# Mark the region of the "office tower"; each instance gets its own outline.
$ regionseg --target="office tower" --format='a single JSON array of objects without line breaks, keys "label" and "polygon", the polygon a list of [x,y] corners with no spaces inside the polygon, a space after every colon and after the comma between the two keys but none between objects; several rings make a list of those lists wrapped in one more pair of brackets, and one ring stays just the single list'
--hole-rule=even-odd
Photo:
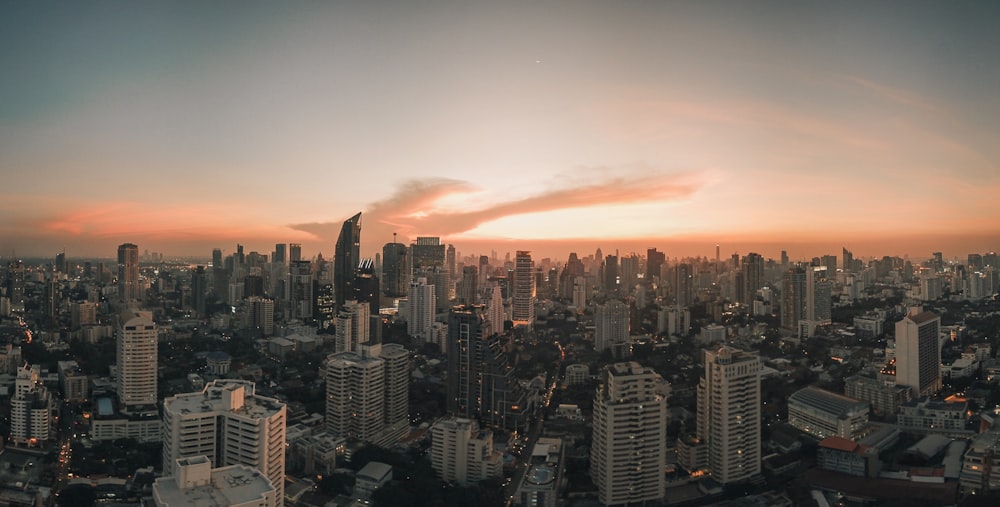
[{"label": "office tower", "polygon": [[691,265],[686,263],[679,263],[673,269],[674,273],[673,282],[675,305],[683,307],[689,307],[693,305],[693,275]]},{"label": "office tower", "polygon": [[40,381],[38,367],[32,367],[26,364],[18,368],[14,388],[11,398],[11,408],[10,417],[11,439],[15,444],[35,447],[54,436],[52,425],[52,413],[55,406],[51,395]]},{"label": "office tower", "polygon": [[493,433],[489,431],[481,431],[476,421],[464,418],[453,417],[440,420],[431,428],[432,443],[430,452],[432,467],[444,481],[465,486],[473,485],[490,478],[501,478],[503,471],[503,453],[494,449]]},{"label": "office tower", "polygon": [[602,275],[603,289],[606,294],[618,293],[619,288],[619,270],[618,257],[615,255],[607,255],[602,266]]},{"label": "office tower", "polygon": [[920,307],[915,307],[901,320],[895,324],[896,361],[896,385],[910,387],[914,398],[933,395],[941,389],[940,364],[940,349],[938,340],[940,331],[940,317],[932,311],[921,311]]},{"label": "office tower", "polygon": [[634,254],[625,256],[620,259],[620,285],[625,294],[630,294],[638,278],[639,266],[639,259],[637,255]]},{"label": "office tower", "polygon": [[275,248],[271,256],[271,263],[277,263],[284,264],[287,260],[287,245],[283,243],[276,243]]},{"label": "office tower", "polygon": [[83,326],[96,324],[97,307],[97,303],[87,302],[81,302],[77,303],[72,303],[70,307],[72,329],[78,329]]},{"label": "office tower", "polygon": [[979,270],[984,267],[983,256],[980,254],[976,254],[968,254],[967,259],[967,266],[972,270]]},{"label": "office tower", "polygon": [[270,480],[277,493],[277,498],[283,498],[286,434],[286,406],[278,400],[256,394],[254,382],[229,379],[218,379],[204,387],[202,391],[175,395],[163,401],[163,472],[165,476],[179,476],[178,459],[205,455],[215,467],[244,465],[257,470]]},{"label": "office tower", "polygon": [[646,280],[647,279],[651,280],[655,278],[659,278],[661,267],[666,261],[665,253],[657,251],[657,248],[651,248],[647,250]]},{"label": "office tower", "polygon": [[456,266],[456,250],[453,244],[448,244],[446,249],[446,253],[445,266],[448,272],[454,280],[456,273],[457,275]]},{"label": "office tower", "polygon": [[616,357],[622,357],[626,351],[621,350],[623,346],[627,349],[629,343],[630,329],[629,306],[618,299],[611,299],[605,303],[597,306],[594,318],[595,330],[594,347],[596,351],[612,350]]},{"label": "office tower", "polygon": [[359,261],[356,271],[353,285],[354,291],[353,295],[349,295],[348,299],[353,299],[370,306],[370,315],[379,316],[380,308],[380,281],[376,273],[374,260],[367,258]]},{"label": "office tower", "polygon": [[937,272],[942,272],[944,265],[943,260],[943,256],[942,252],[933,252],[931,262],[932,268]]},{"label": "office tower", "polygon": [[526,414],[526,394],[514,377],[501,343],[501,338],[490,329],[484,306],[454,306],[449,313],[447,346],[448,366],[448,392],[447,406],[449,413],[465,418],[475,418],[493,426],[515,429],[523,428]]},{"label": "office tower", "polygon": [[345,301],[354,297],[354,285],[355,271],[360,259],[361,212],[344,221],[335,247],[334,260],[334,291],[338,310],[343,307]]},{"label": "office tower", "polygon": [[489,323],[490,333],[503,334],[504,328],[505,317],[503,300],[501,288],[495,282],[485,288],[481,302],[485,307],[485,311],[486,319]]},{"label": "office tower", "polygon": [[206,298],[208,291],[208,275],[204,266],[198,265],[192,275],[191,284],[191,306],[198,316],[204,316],[206,312]]},{"label": "office tower", "polygon": [[338,312],[336,328],[335,352],[354,352],[358,344],[369,341],[370,331],[370,308],[368,304],[349,299]]},{"label": "office tower", "polygon": [[155,410],[157,402],[158,338],[157,326],[152,319],[152,312],[131,310],[125,310],[119,314],[117,332],[117,395],[122,412],[128,413],[143,410]]},{"label": "office tower", "polygon": [[645,368],[635,362],[611,364],[605,368],[593,402],[593,428],[590,467],[590,474],[598,490],[598,498],[603,505],[637,504],[662,500],[665,490],[665,476],[663,472],[666,465],[667,390],[661,377],[650,368]]},{"label": "office tower", "polygon": [[422,270],[430,280],[433,280],[433,284],[435,288],[435,311],[438,313],[443,313],[450,307],[451,279],[450,273],[444,268],[436,267],[432,268],[426,268]]},{"label": "office tower", "polygon": [[311,263],[306,260],[294,260],[289,262],[288,297],[288,319],[309,319],[313,317],[313,307],[314,301]]},{"label": "office tower", "polygon": [[714,479],[723,484],[745,481],[760,475],[761,445],[760,410],[761,406],[760,385],[761,364],[758,355],[723,346],[718,349],[705,351],[705,370],[697,389],[697,437],[708,444],[708,466]]},{"label": "office tower", "polygon": [[288,246],[288,255],[287,262],[299,261],[302,260],[301,248],[301,244],[295,243],[290,243]]},{"label": "office tower", "polygon": [[205,456],[194,456],[179,459],[176,464],[176,476],[161,477],[155,480],[152,487],[153,505],[160,507],[202,507],[210,505],[225,505],[229,507],[278,507],[284,505],[283,499],[279,500],[274,486],[269,480],[254,469],[243,465],[235,465],[213,468],[212,462]]},{"label": "office tower", "polygon": [[800,321],[806,319],[806,271],[799,267],[792,267],[783,274],[781,298],[781,320],[782,328],[789,331],[798,331]]},{"label": "office tower", "polygon": [[835,278],[837,271],[837,257],[834,255],[823,255],[820,260],[819,266],[825,267],[829,278]]},{"label": "office tower", "polygon": [[7,264],[7,296],[10,300],[11,310],[19,312],[24,311],[24,261],[18,259]]},{"label": "office tower", "polygon": [[222,268],[224,263],[223,262],[223,255],[222,250],[218,248],[214,248],[212,252],[212,268]]},{"label": "office tower", "polygon": [[751,252],[746,255],[742,260],[741,269],[743,276],[743,284],[742,291],[737,293],[738,301],[743,304],[750,305],[756,295],[756,291],[762,287],[764,282],[764,258],[759,254]]},{"label": "office tower", "polygon": [[424,268],[445,268],[446,256],[446,246],[440,243],[440,238],[436,237],[417,237],[416,242],[410,245],[409,256],[411,264],[410,273],[415,273]]},{"label": "office tower", "polygon": [[55,271],[59,273],[66,273],[68,272],[65,252],[61,252],[56,255],[55,262]]},{"label": "office tower", "polygon": [[572,300],[572,304],[578,314],[582,314],[587,306],[588,294],[587,279],[583,276],[577,276],[573,278]]},{"label": "office tower", "polygon": [[842,270],[846,272],[854,270],[854,262],[853,253],[845,247],[842,250]]},{"label": "office tower", "polygon": [[478,274],[476,266],[464,266],[462,270],[462,275],[461,279],[458,283],[456,290],[456,295],[457,303],[462,304],[473,304],[477,303],[479,298],[478,291]]},{"label": "office tower", "polygon": [[431,332],[435,317],[436,298],[434,286],[427,284],[426,278],[418,278],[413,282],[409,284],[408,297],[407,333],[416,338],[418,343],[426,343],[431,341]]},{"label": "office tower", "polygon": [[535,317],[534,307],[535,299],[535,280],[533,276],[534,265],[529,251],[517,251],[515,263],[515,271],[514,288],[512,300],[512,320],[515,325],[532,325]]},{"label": "office tower", "polygon": [[406,297],[409,279],[409,274],[407,268],[407,248],[404,244],[394,242],[384,244],[382,252],[382,283],[383,293],[388,297],[393,298]]},{"label": "office tower", "polygon": [[274,300],[270,298],[255,296],[246,299],[248,328],[252,330],[256,335],[265,336],[270,336],[274,334]]},{"label": "office tower", "polygon": [[566,265],[560,275],[559,297],[566,299],[572,299],[576,278],[584,276],[585,272],[585,267],[575,252],[570,252]]},{"label": "office tower", "polygon": [[117,255],[118,265],[118,288],[119,302],[123,302],[136,301],[140,300],[139,283],[139,255],[137,245],[126,243],[119,246]]},{"label": "office tower", "polygon": [[[833,283],[830,278],[827,266],[810,266],[806,271],[806,292],[805,323],[800,325],[799,337],[813,337],[818,326],[830,324],[832,320],[832,297]],[[805,330],[801,329],[805,325]]]}]

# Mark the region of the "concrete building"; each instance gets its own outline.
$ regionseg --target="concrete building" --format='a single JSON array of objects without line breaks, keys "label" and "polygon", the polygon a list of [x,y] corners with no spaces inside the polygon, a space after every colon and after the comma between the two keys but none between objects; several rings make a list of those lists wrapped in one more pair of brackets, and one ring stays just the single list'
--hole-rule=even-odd
[{"label": "concrete building", "polygon": [[964,457],[959,479],[962,495],[977,494],[983,494],[1000,490],[1000,431],[990,430],[975,437]]},{"label": "concrete building", "polygon": [[17,371],[14,391],[11,398],[10,426],[11,430],[10,438],[14,444],[34,447],[48,440],[54,436],[52,424],[52,413],[54,406],[52,396],[39,379],[39,372],[38,367],[32,367],[26,364]]},{"label": "concrete building", "polygon": [[76,361],[59,361],[57,365],[60,383],[65,401],[78,403],[86,401],[88,397],[90,379],[80,368]]},{"label": "concrete building", "polygon": [[705,370],[697,389],[697,438],[708,445],[708,466],[714,479],[723,484],[746,481],[755,478],[760,474],[761,460],[761,440],[760,417],[761,408],[760,381],[761,364],[758,355],[723,346],[717,349],[705,351]]},{"label": "concrete building", "polygon": [[284,505],[284,501],[268,478],[255,469],[244,465],[235,465],[213,468],[212,463],[206,456],[193,456],[178,459],[174,467],[175,475],[157,479],[153,484],[153,503],[158,507],[276,507]]},{"label": "concrete building", "polygon": [[585,364],[578,364],[567,365],[565,375],[565,384],[568,386],[586,384],[590,379],[590,374],[589,367]]},{"label": "concrete building", "polygon": [[118,292],[118,299],[120,303],[126,303],[134,301],[141,301],[141,289],[139,285],[139,254],[137,244],[126,243],[118,246],[117,256],[118,276],[117,280]]},{"label": "concrete building", "polygon": [[617,299],[612,299],[603,304],[597,306],[594,318],[595,328],[594,347],[596,351],[612,350],[617,358],[626,356],[621,349],[629,345],[630,330],[629,309],[628,305]]},{"label": "concrete building", "polygon": [[327,392],[326,415],[326,429],[337,437],[360,440],[387,447],[408,433],[409,352],[399,344],[380,345],[364,344],[353,352],[343,352],[330,355],[326,363],[326,386]]},{"label": "concrete building", "polygon": [[897,425],[901,432],[920,434],[938,434],[957,438],[972,435],[974,431],[967,428],[969,419],[968,408],[968,402],[949,402],[922,397],[905,403],[901,406],[897,421]]},{"label": "concrete building", "polygon": [[845,379],[845,396],[870,403],[873,411],[880,415],[893,415],[898,413],[900,406],[912,398],[911,390],[907,387],[899,386],[892,381],[878,379],[856,375]]},{"label": "concrete building", "polygon": [[348,299],[343,304],[337,315],[335,335],[335,352],[354,352],[358,344],[369,341],[370,333],[370,305],[366,303],[361,303],[356,300]]},{"label": "concrete building", "polygon": [[591,451],[590,474],[598,489],[598,498],[605,505],[628,504],[659,501],[664,497],[666,454],[667,400],[665,381],[651,369],[643,367],[635,362],[613,364],[605,368],[602,381],[595,394],[593,416],[593,434]]},{"label": "concrete building", "polygon": [[219,466],[242,465],[255,469],[271,482],[277,498],[283,501],[284,489],[286,430],[286,406],[277,400],[255,394],[255,384],[247,381],[219,379],[209,384],[200,392],[180,394],[165,399],[163,403],[163,475],[179,476],[180,472],[178,462],[183,458],[205,456],[210,462]]},{"label": "concrete building", "polygon": [[543,438],[538,439],[533,449],[528,463],[528,467],[514,496],[514,505],[520,507],[556,507],[560,504],[559,499],[564,473],[564,453],[562,440],[557,438]]},{"label": "concrete building", "polygon": [[939,336],[940,332],[940,317],[933,312],[913,308],[906,316],[895,324],[896,384],[910,388],[914,397],[934,395],[941,389]]},{"label": "concrete building", "polygon": [[517,251],[515,259],[514,284],[512,298],[512,320],[515,325],[524,325],[531,326],[535,319],[535,289],[534,265],[529,251]]},{"label": "concrete building", "polygon": [[353,497],[367,503],[374,492],[393,479],[392,467],[385,463],[373,461],[365,465],[356,475],[356,481],[354,486]]},{"label": "concrete building", "polygon": [[428,284],[426,278],[421,277],[409,284],[407,314],[407,333],[417,339],[417,343],[424,344],[432,341],[432,330],[435,317],[436,297],[434,284]]},{"label": "concrete building", "polygon": [[117,346],[117,390],[119,405],[123,413],[146,412],[155,412],[157,403],[158,333],[157,327],[152,318],[152,313],[147,311],[126,310],[120,313],[116,332]]},{"label": "concrete building", "polygon": [[434,469],[444,481],[463,485],[472,485],[489,478],[498,478],[502,476],[503,458],[502,453],[494,449],[492,432],[480,430],[476,421],[462,418],[448,418],[438,421],[431,429],[431,462]]},{"label": "concrete building", "polygon": [[799,430],[821,439],[832,436],[853,440],[861,436],[869,421],[869,403],[811,386],[808,386],[793,393],[788,399],[788,423]]},{"label": "concrete building", "polygon": [[820,469],[865,478],[874,479],[878,477],[880,466],[878,448],[861,445],[851,440],[837,436],[831,436],[819,441],[817,452],[817,465]]}]

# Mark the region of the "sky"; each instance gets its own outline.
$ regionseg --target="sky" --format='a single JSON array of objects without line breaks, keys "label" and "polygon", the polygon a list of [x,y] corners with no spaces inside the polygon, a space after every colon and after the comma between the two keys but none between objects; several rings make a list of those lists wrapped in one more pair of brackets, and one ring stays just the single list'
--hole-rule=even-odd
[{"label": "sky", "polygon": [[928,257],[933,250],[959,257],[1000,247],[1000,79],[999,3],[991,2],[582,2],[258,2],[0,1],[0,256],[112,256],[123,241],[170,255],[210,255],[212,247],[234,252],[237,242],[268,254],[278,242],[302,243],[304,255],[331,255],[341,222],[362,211],[362,255],[373,256],[386,242],[436,235],[465,254],[529,250],[563,260],[569,252],[662,250],[672,257],[750,251],[776,258],[783,248],[795,259],[837,253],[845,245],[858,256],[905,255]]}]

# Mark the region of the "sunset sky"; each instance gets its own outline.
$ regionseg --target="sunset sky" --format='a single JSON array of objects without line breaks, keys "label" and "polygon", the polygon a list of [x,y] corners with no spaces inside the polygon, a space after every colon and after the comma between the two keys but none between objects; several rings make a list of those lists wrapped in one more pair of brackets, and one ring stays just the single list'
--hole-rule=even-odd
[{"label": "sunset sky", "polygon": [[419,235],[440,236],[466,254],[525,249],[564,259],[567,251],[661,249],[669,255],[713,255],[716,242],[725,254],[755,250],[773,258],[784,247],[794,259],[853,249],[856,255],[958,256],[1000,248],[1000,3],[987,2],[104,2],[3,2],[0,13],[0,256],[50,256],[65,248],[69,256],[114,256],[116,244],[128,241],[167,254],[208,256],[214,246],[231,253],[238,242],[268,254],[276,242],[302,242],[305,255],[331,255],[341,221],[362,210],[362,254],[372,255],[397,232],[404,243]]}]

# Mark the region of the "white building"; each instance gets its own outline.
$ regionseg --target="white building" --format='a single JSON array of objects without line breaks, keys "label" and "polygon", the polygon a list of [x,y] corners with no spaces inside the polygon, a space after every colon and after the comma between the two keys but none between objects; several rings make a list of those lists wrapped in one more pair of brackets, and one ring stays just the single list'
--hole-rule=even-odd
[{"label": "white building", "polygon": [[426,278],[422,277],[409,284],[407,312],[407,333],[417,339],[419,343],[426,343],[432,341],[431,333],[435,315],[436,298],[434,285],[429,285]]},{"label": "white building", "polygon": [[283,499],[268,478],[252,468],[242,465],[232,465],[212,469],[212,462],[205,456],[193,456],[176,460],[174,475],[157,479],[153,485],[153,502],[158,507],[210,507],[214,506],[243,507],[277,507],[284,504]]},{"label": "white building", "polygon": [[247,381],[219,379],[208,385],[200,392],[180,394],[165,399],[163,407],[163,475],[177,475],[179,471],[177,461],[182,458],[205,456],[210,461],[221,466],[244,465],[260,471],[274,486],[278,498],[283,499],[286,433],[286,406],[277,400],[255,394],[255,384]]},{"label": "white building", "polygon": [[344,308],[338,313],[336,323],[335,352],[352,352],[358,344],[369,341],[370,331],[370,305],[366,303],[360,303],[356,300],[347,300],[344,304]]},{"label": "white building", "polygon": [[604,371],[604,377],[595,394],[593,416],[593,432],[590,468],[591,477],[598,488],[598,498],[605,505],[627,504],[659,501],[664,497],[666,454],[667,400],[662,378],[651,369],[634,362],[610,364]]},{"label": "white building", "polygon": [[723,346],[715,350],[705,350],[705,370],[697,389],[697,437],[708,444],[708,466],[714,478],[723,484],[749,480],[760,474],[761,460],[761,441],[760,418],[761,407],[760,384],[761,363],[757,355]]},{"label": "white building", "polygon": [[534,265],[529,251],[517,251],[515,261],[515,268],[512,292],[512,321],[517,325],[531,325],[535,319],[535,303],[536,291],[534,273]]},{"label": "white building", "polygon": [[901,320],[895,324],[896,385],[910,387],[914,397],[933,395],[941,389],[939,336],[940,330],[940,317],[932,312],[914,308]]},{"label": "white building", "polygon": [[118,400],[123,412],[129,413],[135,411],[155,409],[157,401],[158,335],[157,327],[152,319],[152,313],[147,311],[126,310],[120,314],[117,332],[117,388]]},{"label": "white building", "polygon": [[35,446],[53,437],[51,420],[53,404],[51,395],[39,380],[39,372],[38,367],[25,366],[18,369],[14,391],[11,401],[11,440],[17,445],[24,445]]},{"label": "white building", "polygon": [[460,418],[449,418],[438,421],[431,429],[431,463],[443,481],[465,485],[471,485],[490,478],[499,478],[502,474],[503,461],[502,453],[494,449],[492,432],[480,430],[476,421]]},{"label": "white building", "polygon": [[397,441],[408,432],[409,352],[399,344],[361,346],[357,352],[346,352],[329,355],[326,364],[326,385],[327,393],[326,416],[326,430],[342,438],[354,438],[379,445],[388,446]]},{"label": "white building", "polygon": [[629,343],[630,330],[629,313],[628,305],[617,299],[611,299],[604,304],[597,306],[594,319],[596,328],[595,330],[594,347],[596,351],[602,351],[614,348]]}]

